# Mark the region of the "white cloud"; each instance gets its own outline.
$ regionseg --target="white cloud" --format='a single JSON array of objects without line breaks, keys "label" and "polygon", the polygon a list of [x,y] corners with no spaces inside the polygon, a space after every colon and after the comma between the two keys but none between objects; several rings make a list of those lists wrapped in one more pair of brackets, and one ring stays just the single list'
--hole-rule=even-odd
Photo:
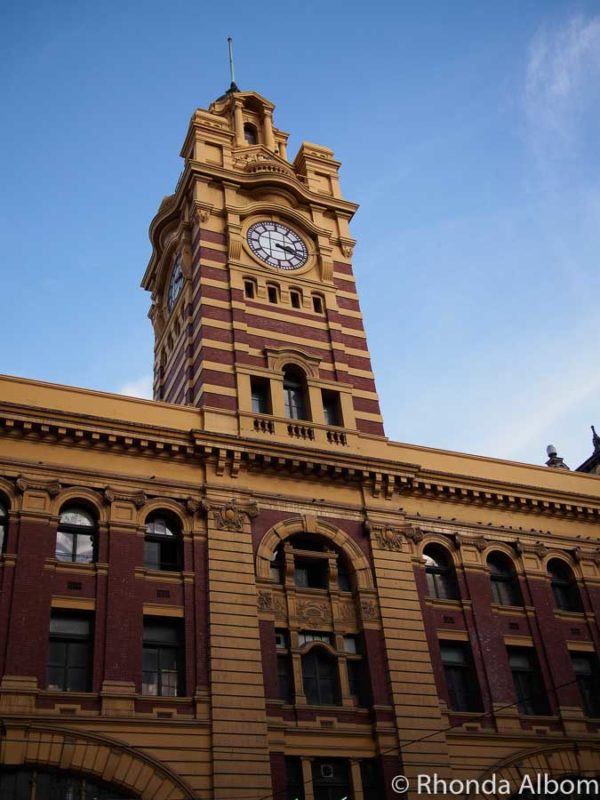
[{"label": "white cloud", "polygon": [[530,132],[536,139],[544,133],[563,142],[570,140],[577,128],[580,116],[588,108],[593,107],[592,98],[598,93],[598,80],[600,76],[600,16],[586,19],[581,16],[574,16],[564,26],[552,30],[544,29],[535,36],[531,46],[525,82],[525,99]]},{"label": "white cloud", "polygon": [[146,375],[128,382],[121,386],[116,392],[120,394],[146,399],[152,399],[153,394],[152,389],[153,380],[152,375]]}]

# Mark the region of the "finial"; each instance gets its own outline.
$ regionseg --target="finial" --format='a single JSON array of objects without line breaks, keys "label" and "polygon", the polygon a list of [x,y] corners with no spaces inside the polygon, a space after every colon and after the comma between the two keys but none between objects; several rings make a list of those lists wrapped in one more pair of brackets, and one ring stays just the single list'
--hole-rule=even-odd
[{"label": "finial", "polygon": [[553,468],[564,469],[568,470],[570,469],[564,462],[563,458],[559,456],[555,445],[549,444],[546,449],[546,452],[548,456],[548,460],[546,462],[546,466]]},{"label": "finial", "polygon": [[596,432],[594,425],[591,425],[591,429],[593,433],[593,440],[592,438],[594,448],[594,452],[599,452],[600,450],[600,437]]},{"label": "finial", "polygon": [[231,93],[239,91],[239,89],[235,81],[234,65],[233,52],[233,42],[232,37],[228,37],[227,41],[228,43],[230,74],[231,81],[230,86],[227,93]]}]

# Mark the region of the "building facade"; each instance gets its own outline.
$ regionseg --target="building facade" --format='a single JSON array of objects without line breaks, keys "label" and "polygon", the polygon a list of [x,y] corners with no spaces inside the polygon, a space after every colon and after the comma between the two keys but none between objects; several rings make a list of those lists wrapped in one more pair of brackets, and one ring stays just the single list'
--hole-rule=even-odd
[{"label": "building facade", "polygon": [[[195,111],[181,153],[185,165],[174,194],[164,199],[150,227],[153,252],[141,285],[150,292],[155,342],[154,402],[8,377],[0,378],[0,798],[143,798],[147,800],[328,800],[415,797],[426,793],[445,796],[439,781],[507,780],[515,791],[524,776],[600,776],[600,484],[597,473],[531,466],[391,442],[385,436],[352,268],[350,221],[357,207],[340,196],[338,164],[330,149],[305,142],[292,163],[286,155],[287,134],[273,126],[273,105],[260,95],[233,89],[205,110]],[[471,783],[462,796],[484,795]]]}]

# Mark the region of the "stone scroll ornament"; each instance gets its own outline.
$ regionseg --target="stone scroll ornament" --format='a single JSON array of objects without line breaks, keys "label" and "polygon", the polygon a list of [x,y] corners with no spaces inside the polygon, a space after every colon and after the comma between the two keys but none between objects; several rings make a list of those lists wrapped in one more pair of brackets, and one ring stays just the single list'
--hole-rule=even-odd
[{"label": "stone scroll ornament", "polygon": [[220,529],[235,531],[242,531],[247,519],[252,519],[258,515],[258,505],[253,501],[245,501],[241,503],[234,498],[222,505],[209,504],[207,508],[213,512],[216,526]]}]

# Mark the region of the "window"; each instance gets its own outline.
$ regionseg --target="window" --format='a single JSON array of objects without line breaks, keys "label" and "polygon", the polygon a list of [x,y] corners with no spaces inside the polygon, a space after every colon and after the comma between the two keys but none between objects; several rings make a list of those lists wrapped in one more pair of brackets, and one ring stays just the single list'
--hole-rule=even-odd
[{"label": "window", "polygon": [[581,600],[574,575],[568,565],[559,559],[552,559],[548,564],[548,572],[551,578],[551,585],[555,601],[555,604],[558,609],[566,611],[577,612],[582,610]]},{"label": "window", "polygon": [[279,301],[279,295],[278,288],[273,285],[268,285],[267,287],[268,301],[273,304],[277,304]]},{"label": "window", "polygon": [[440,599],[458,599],[459,596],[455,573],[451,557],[444,547],[434,544],[425,546],[423,553],[427,581],[428,597]]},{"label": "window", "polygon": [[294,689],[292,663],[290,654],[278,652],[277,657],[278,685],[279,695],[279,699],[290,705],[294,702]]},{"label": "window", "polygon": [[326,390],[322,390],[322,398],[325,424],[333,426],[343,426],[341,410],[339,393],[334,391]]},{"label": "window", "polygon": [[360,762],[361,779],[363,791],[363,796],[364,800],[381,800],[385,795],[383,785],[383,781],[381,767],[379,759],[372,758],[370,759],[365,759]]},{"label": "window", "polygon": [[79,774],[72,774],[62,770],[55,771],[24,767],[8,768],[3,767],[0,773],[0,800],[85,800],[124,800],[135,796],[122,789],[117,789],[104,783],[86,778]]},{"label": "window", "polygon": [[509,663],[512,674],[519,710],[522,714],[533,715],[548,715],[550,711],[547,698],[535,653],[530,648],[508,648]]},{"label": "window", "polygon": [[270,565],[270,576],[271,580],[277,583],[284,583],[284,573],[285,561],[282,546],[279,546],[273,554]]},{"label": "window", "polygon": [[47,670],[47,688],[51,690],[77,692],[89,692],[91,687],[92,621],[89,616],[68,612],[51,612]]},{"label": "window", "polygon": [[258,142],[257,128],[254,125],[249,123],[244,123],[244,136],[245,140],[248,145],[256,145]]},{"label": "window", "polygon": [[297,757],[285,757],[286,781],[286,800],[304,800],[305,796],[304,789],[304,783],[301,759]]},{"label": "window", "polygon": [[94,551],[96,527],[94,517],[85,509],[78,506],[69,506],[62,511],[60,515],[55,554],[56,559],[62,561],[85,563],[93,562],[95,555]]},{"label": "window", "polygon": [[287,367],[284,371],[283,378],[284,404],[286,416],[291,419],[295,419],[304,420],[308,418],[306,404],[306,382],[303,373],[298,369]]},{"label": "window", "polygon": [[600,717],[600,669],[597,656],[591,653],[587,653],[571,652],[572,663],[582,700],[583,706],[586,716],[593,717]]},{"label": "window", "polygon": [[488,556],[487,562],[490,574],[493,602],[502,605],[511,605],[513,606],[522,605],[522,598],[516,574],[511,560],[502,554],[498,553],[493,553]]},{"label": "window", "polygon": [[159,696],[179,696],[185,693],[184,687],[182,663],[183,646],[181,626],[178,621],[146,618],[144,622],[142,693],[146,695]]},{"label": "window", "polygon": [[252,376],[250,379],[251,387],[252,412],[262,414],[271,414],[270,391],[270,383],[268,379],[259,377]]},{"label": "window", "polygon": [[315,705],[338,705],[340,701],[339,683],[337,659],[320,646],[314,646],[308,653],[302,656],[302,668],[304,692],[308,704]]},{"label": "window", "polygon": [[347,563],[344,557],[340,555],[337,560],[337,583],[339,591],[351,591],[351,578]]},{"label": "window", "polygon": [[300,309],[302,305],[301,293],[297,290],[292,289],[290,292],[290,296],[291,306],[296,309]]},{"label": "window", "polygon": [[448,695],[448,700],[450,708],[456,711],[481,711],[482,707],[480,694],[476,675],[473,667],[469,645],[459,643],[447,643],[440,643],[440,648]]},{"label": "window", "polygon": [[350,780],[350,772],[348,762],[342,759],[315,759],[312,763],[312,773],[314,800],[342,800],[342,798],[349,798],[353,796]]},{"label": "window", "polygon": [[315,313],[322,314],[324,308],[323,301],[321,297],[317,295],[313,295],[312,298],[313,304],[313,308]]},{"label": "window", "polygon": [[328,561],[321,559],[303,559],[299,558],[295,560],[294,578],[296,586],[303,588],[315,588],[326,589],[328,585]]},{"label": "window", "polygon": [[173,516],[161,511],[158,511],[149,516],[146,522],[146,531],[144,543],[144,566],[149,569],[168,571],[176,571],[181,569],[181,540],[179,523]]},{"label": "window", "polygon": [[246,298],[250,299],[254,299],[256,294],[256,286],[254,281],[250,279],[246,279],[244,282],[244,293]]},{"label": "window", "polygon": [[7,526],[8,516],[6,507],[0,498],[0,553],[5,553],[6,543]]},{"label": "window", "polygon": [[313,642],[323,642],[332,645],[332,635],[331,633],[316,631],[301,631],[298,635],[298,642],[300,647]]}]

